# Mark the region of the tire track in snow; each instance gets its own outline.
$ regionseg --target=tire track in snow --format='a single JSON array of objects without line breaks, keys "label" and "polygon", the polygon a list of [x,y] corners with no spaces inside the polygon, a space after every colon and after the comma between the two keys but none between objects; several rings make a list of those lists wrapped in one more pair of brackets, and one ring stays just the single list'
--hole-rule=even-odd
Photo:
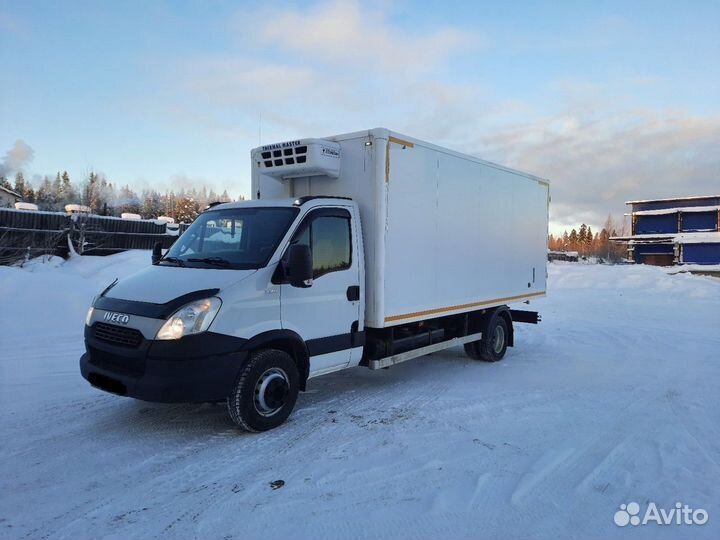
[{"label": "tire track in snow", "polygon": [[573,447],[560,450],[551,450],[547,452],[537,461],[532,465],[529,471],[524,474],[513,492],[511,496],[511,502],[515,505],[519,505],[528,494],[531,491],[553,474],[560,467],[577,451]]}]

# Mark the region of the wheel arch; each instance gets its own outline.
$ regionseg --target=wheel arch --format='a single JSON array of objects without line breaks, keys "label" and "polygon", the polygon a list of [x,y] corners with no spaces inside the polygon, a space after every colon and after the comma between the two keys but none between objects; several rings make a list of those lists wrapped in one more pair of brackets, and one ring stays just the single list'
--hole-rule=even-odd
[{"label": "wheel arch", "polygon": [[513,347],[514,345],[514,329],[512,321],[512,317],[508,306],[502,306],[495,311],[495,316],[501,317],[505,320],[509,332],[508,341],[508,346]]},{"label": "wheel arch", "polygon": [[309,355],[307,347],[304,341],[299,334],[291,330],[281,329],[263,332],[252,338],[245,344],[244,349],[249,352],[260,349],[276,349],[285,352],[293,358],[297,365],[300,377],[300,389],[304,391],[306,389],[306,385],[309,374]]},{"label": "wheel arch", "polygon": [[505,321],[509,332],[508,339],[508,346],[514,346],[514,331],[510,309],[506,304],[498,307],[481,311],[472,315],[469,322],[469,333],[479,331],[486,335],[490,328],[494,325],[494,321],[501,316]]}]

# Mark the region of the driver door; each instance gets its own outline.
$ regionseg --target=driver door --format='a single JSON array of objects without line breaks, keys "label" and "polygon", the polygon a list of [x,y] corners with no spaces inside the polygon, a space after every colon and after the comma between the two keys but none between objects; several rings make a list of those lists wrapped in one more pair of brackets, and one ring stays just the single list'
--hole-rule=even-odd
[{"label": "driver door", "polygon": [[291,242],[309,245],[313,255],[313,278],[311,286],[304,288],[294,287],[288,283],[280,284],[282,327],[299,333],[307,345],[310,356],[310,375],[316,375],[345,367],[350,361],[353,343],[353,329],[358,326],[360,303],[352,293],[359,284],[359,265],[354,255],[357,251],[353,241],[350,212],[343,208],[318,208],[308,213],[298,228]]}]

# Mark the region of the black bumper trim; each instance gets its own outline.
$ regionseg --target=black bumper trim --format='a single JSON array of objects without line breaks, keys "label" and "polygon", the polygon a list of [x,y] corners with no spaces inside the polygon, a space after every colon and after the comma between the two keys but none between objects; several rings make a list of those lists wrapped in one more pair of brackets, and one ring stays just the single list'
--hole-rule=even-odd
[{"label": "black bumper trim", "polygon": [[152,341],[144,339],[137,350],[112,346],[95,338],[91,328],[85,328],[86,353],[80,359],[81,375],[94,386],[106,391],[147,401],[172,403],[216,401],[225,399],[230,392],[247,354],[244,347],[248,340],[225,335],[208,332],[170,341]]},{"label": "black bumper trim", "polygon": [[141,374],[132,374],[97,365],[95,356],[85,353],[80,360],[80,369],[84,378],[94,386],[102,390],[116,394],[152,402],[171,403],[203,402],[224,400],[230,393],[240,368],[247,353],[237,353],[192,360],[162,360],[147,358],[145,366],[145,371]]},{"label": "black bumper trim", "polygon": [[363,330],[362,332],[354,332],[307,340],[306,343],[309,354],[312,357],[363,346],[365,342],[365,334]]}]

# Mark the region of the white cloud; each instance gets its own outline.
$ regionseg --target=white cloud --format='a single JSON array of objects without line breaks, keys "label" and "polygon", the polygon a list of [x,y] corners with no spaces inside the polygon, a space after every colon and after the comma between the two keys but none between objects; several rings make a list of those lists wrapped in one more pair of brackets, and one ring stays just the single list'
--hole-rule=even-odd
[{"label": "white cloud", "polygon": [[621,116],[627,120],[621,122],[614,117],[601,121],[578,118],[546,118],[532,124],[516,126],[476,141],[477,146],[497,160],[522,169],[532,171],[551,180],[553,199],[551,214],[557,226],[575,226],[583,221],[596,226],[601,225],[609,211],[619,216],[625,209],[624,202],[631,199],[644,198],[718,194],[720,190],[720,118],[694,118],[686,116],[661,116],[641,111],[627,111]]},{"label": "white cloud", "polygon": [[194,93],[221,105],[236,104],[240,103],[252,106],[258,103],[286,102],[299,94],[311,91],[315,85],[315,75],[310,68],[262,63],[242,58],[221,56],[190,61],[184,64],[183,69],[187,87]]},{"label": "white cloud", "polygon": [[393,74],[404,73],[419,73],[431,71],[449,55],[461,49],[475,49],[481,42],[478,35],[458,28],[447,27],[415,32],[411,32],[389,21],[386,12],[367,3],[352,0],[343,2],[325,2],[310,6],[305,5],[302,9],[273,7],[242,18],[239,30],[255,41],[266,47],[277,49],[293,55],[285,60],[289,65],[300,57],[309,61],[355,69],[369,69],[373,71],[379,67]]},{"label": "white cloud", "polygon": [[[345,124],[355,121],[367,126],[374,112],[381,124],[393,118],[385,118],[388,107],[404,110],[409,108],[395,105],[404,101],[411,107],[417,95],[450,87],[435,81],[443,78],[449,60],[457,55],[477,52],[481,41],[478,34],[451,27],[411,31],[390,20],[386,11],[351,1],[322,3],[300,8],[274,7],[239,14],[230,27],[240,45],[236,51],[190,59],[177,66],[169,76],[180,81],[182,88],[191,94],[185,100],[190,108],[201,99],[204,107],[225,106],[241,107],[255,119],[260,113],[265,118],[286,119],[289,128],[310,127],[333,129],[336,123],[327,120],[341,111]],[[454,91],[467,92],[465,88],[457,87]]]}]

